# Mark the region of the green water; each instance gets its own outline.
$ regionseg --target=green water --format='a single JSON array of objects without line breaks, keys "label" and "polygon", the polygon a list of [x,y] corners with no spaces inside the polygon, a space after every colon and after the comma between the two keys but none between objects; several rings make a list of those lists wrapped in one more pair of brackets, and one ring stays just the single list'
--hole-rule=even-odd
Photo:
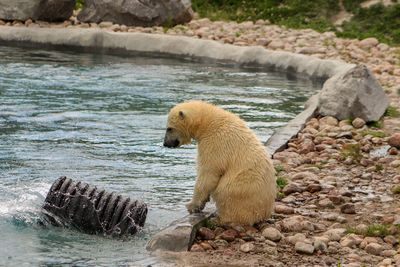
[{"label": "green water", "polygon": [[[39,266],[67,264],[78,266],[98,266],[139,265],[149,259],[144,247],[152,235],[170,222],[187,214],[184,205],[191,198],[195,177],[195,160],[196,148],[194,144],[176,149],[166,149],[162,145],[168,110],[179,102],[192,99],[209,101],[240,115],[262,141],[266,141],[275,128],[283,125],[301,111],[303,103],[319,88],[310,81],[289,79],[284,74],[263,72],[258,69],[211,65],[168,59],[85,54],[69,52],[34,50],[0,46],[0,266]],[[139,234],[127,240],[114,240],[108,237],[87,235],[76,230],[59,228],[49,225],[41,225],[41,207],[48,190],[55,179],[63,175],[148,203],[149,211],[145,226]]]}]

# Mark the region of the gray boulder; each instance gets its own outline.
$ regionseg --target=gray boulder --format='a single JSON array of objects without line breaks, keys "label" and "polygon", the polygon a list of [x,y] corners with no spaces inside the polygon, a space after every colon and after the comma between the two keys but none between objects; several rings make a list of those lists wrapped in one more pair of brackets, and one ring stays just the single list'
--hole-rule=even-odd
[{"label": "gray boulder", "polygon": [[337,74],[326,81],[319,95],[319,112],[325,116],[333,116],[340,120],[360,118],[367,122],[376,121],[382,117],[389,105],[389,100],[379,83],[365,65],[359,65],[345,72]]},{"label": "gray boulder", "polygon": [[190,0],[116,0],[112,1],[106,0],[86,0],[85,5],[81,12],[78,15],[78,20],[85,22],[94,22],[98,23],[104,21],[110,21],[117,24],[122,24],[130,26],[149,26],[166,25],[170,26],[183,23],[188,22],[192,19],[193,13]]},{"label": "gray boulder", "polygon": [[29,19],[35,20],[52,21],[63,21],[69,19],[71,16],[75,7],[75,0],[8,0],[0,0],[0,19],[5,20],[14,20],[25,21]]}]

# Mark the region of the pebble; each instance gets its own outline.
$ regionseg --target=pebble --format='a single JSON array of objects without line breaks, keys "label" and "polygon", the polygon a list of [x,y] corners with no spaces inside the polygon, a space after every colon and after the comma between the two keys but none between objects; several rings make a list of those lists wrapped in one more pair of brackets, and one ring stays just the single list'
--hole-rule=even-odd
[{"label": "pebble", "polygon": [[248,253],[254,251],[255,247],[255,245],[254,244],[250,242],[247,242],[241,245],[240,246],[240,251],[245,252],[243,253]]},{"label": "pebble", "polygon": [[323,252],[327,250],[327,245],[322,238],[315,238],[313,243],[314,247],[314,248],[317,252],[318,250]]},{"label": "pebble", "polygon": [[400,149],[400,133],[397,133],[393,134],[393,135],[389,137],[388,142],[389,145],[398,149]]},{"label": "pebble", "polygon": [[278,204],[275,207],[275,212],[279,214],[294,214],[294,208],[284,205]]},{"label": "pebble", "polygon": [[342,228],[339,228],[335,229],[331,229],[325,232],[325,233],[331,242],[332,241],[340,241],[341,238],[345,235],[346,231],[346,229]]},{"label": "pebble", "polygon": [[365,248],[366,252],[370,254],[376,255],[380,255],[383,249],[383,248],[380,244],[376,243],[372,243],[368,244]]},{"label": "pebble", "polygon": [[357,118],[353,120],[352,123],[353,127],[359,129],[365,126],[366,122],[362,119],[361,118]]},{"label": "pebble", "polygon": [[299,241],[295,245],[295,251],[298,253],[313,254],[314,250],[314,246],[310,244]]},{"label": "pebble", "polygon": [[293,216],[282,220],[282,230],[288,232],[299,232],[304,229],[302,222],[306,221],[304,217],[299,215],[295,216]]},{"label": "pebble", "polygon": [[203,252],[205,251],[203,247],[202,247],[198,244],[193,244],[190,250],[192,252]]},{"label": "pebble", "polygon": [[281,240],[282,236],[282,234],[276,229],[272,227],[266,227],[262,232],[262,234],[266,239],[271,240],[276,242]]},{"label": "pebble", "polygon": [[238,234],[235,230],[231,229],[227,229],[229,230],[226,230],[219,235],[219,237],[229,242],[230,242],[234,241],[237,236],[238,238]]},{"label": "pebble", "polygon": [[355,212],[356,214],[355,205],[351,203],[347,203],[343,205],[342,204],[341,209],[340,207],[342,213],[347,214],[355,214]]},{"label": "pebble", "polygon": [[205,227],[201,227],[198,231],[198,233],[203,239],[208,240],[213,240],[215,237],[215,233],[211,230]]}]

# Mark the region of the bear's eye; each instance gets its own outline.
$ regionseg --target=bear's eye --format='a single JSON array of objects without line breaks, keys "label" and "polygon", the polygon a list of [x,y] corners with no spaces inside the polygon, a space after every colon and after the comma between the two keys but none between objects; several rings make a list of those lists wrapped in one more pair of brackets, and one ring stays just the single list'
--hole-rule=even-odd
[{"label": "bear's eye", "polygon": [[169,127],[167,128],[167,132],[172,132],[173,128]]}]

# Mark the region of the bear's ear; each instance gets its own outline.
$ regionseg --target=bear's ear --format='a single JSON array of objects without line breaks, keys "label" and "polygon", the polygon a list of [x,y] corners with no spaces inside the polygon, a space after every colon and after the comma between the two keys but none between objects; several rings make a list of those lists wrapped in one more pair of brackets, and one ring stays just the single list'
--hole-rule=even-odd
[{"label": "bear's ear", "polygon": [[185,117],[185,115],[183,111],[179,111],[179,117],[182,119],[186,118]]}]

